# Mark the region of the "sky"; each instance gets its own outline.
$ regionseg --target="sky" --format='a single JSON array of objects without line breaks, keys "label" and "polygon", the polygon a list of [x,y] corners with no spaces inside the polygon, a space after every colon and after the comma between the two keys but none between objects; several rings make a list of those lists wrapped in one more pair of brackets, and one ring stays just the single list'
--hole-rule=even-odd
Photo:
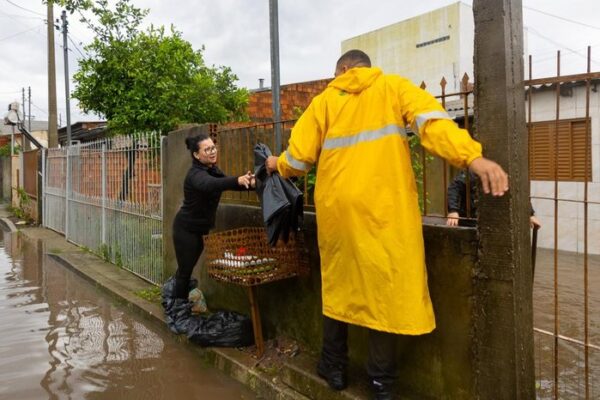
[{"label": "sky", "polygon": [[[403,0],[279,0],[280,84],[299,82],[332,77],[335,63],[340,54],[341,41],[456,2],[452,0],[409,1]],[[258,87],[258,80],[264,77],[266,87],[270,82],[269,0],[131,0],[137,7],[150,9],[144,25],[167,26],[173,24],[196,50],[204,47],[205,64],[230,66],[239,79],[238,85],[251,89]],[[560,49],[562,60],[561,74],[586,72],[586,46],[592,45],[592,71],[600,71],[600,2],[596,0],[523,0],[523,18],[528,34],[526,39],[528,52],[533,58],[534,77],[556,76],[556,52]],[[21,88],[32,88],[32,116],[37,120],[47,120],[47,69],[45,7],[41,0],[0,0],[0,104],[2,117],[10,102],[21,99]],[[69,68],[70,76],[78,69],[78,61],[85,53],[85,45],[92,40],[92,34],[75,15],[70,16]],[[66,117],[63,50],[61,33],[55,31],[58,112],[64,126]],[[84,114],[78,109],[76,100],[71,100],[71,121],[98,120],[97,116]],[[54,6],[55,19],[60,17],[60,7]],[[472,0],[464,0],[465,4],[472,5]],[[70,81],[71,91],[75,84]]]}]

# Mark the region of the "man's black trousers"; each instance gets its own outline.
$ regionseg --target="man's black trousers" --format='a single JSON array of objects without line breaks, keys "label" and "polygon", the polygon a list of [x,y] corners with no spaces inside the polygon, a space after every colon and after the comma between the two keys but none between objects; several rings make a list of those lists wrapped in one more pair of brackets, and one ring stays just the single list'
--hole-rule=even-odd
[{"label": "man's black trousers", "polygon": [[[369,335],[368,344],[369,352],[367,366],[367,373],[370,379],[379,381],[384,384],[393,384],[396,378],[396,349],[397,335],[389,333],[369,329]],[[347,344],[348,330],[348,324],[344,322],[339,321],[323,316],[323,342],[321,358],[326,365],[333,365],[346,368],[348,363],[348,348]]]}]

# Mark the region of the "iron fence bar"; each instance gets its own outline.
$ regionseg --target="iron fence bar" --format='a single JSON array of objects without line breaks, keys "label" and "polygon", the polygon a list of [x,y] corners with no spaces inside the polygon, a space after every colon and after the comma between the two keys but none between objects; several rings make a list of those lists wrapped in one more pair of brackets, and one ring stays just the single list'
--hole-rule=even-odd
[{"label": "iron fence bar", "polygon": [[70,183],[71,178],[70,152],[71,147],[70,145],[66,147],[66,178],[65,183],[66,181],[65,188],[66,186],[65,193],[65,237],[68,241],[69,237],[69,193],[71,189],[71,181]]},{"label": "iron fence bar", "polygon": [[583,341],[563,335],[556,335],[552,332],[538,328],[534,327],[534,331],[548,336],[551,336],[558,340],[558,339],[566,341],[575,344],[579,345],[587,349],[590,348],[600,351],[600,346],[590,343],[587,341]]},{"label": "iron fence bar", "polygon": [[[448,214],[448,190],[447,163],[446,159],[442,158],[443,172],[443,190],[444,195],[443,197],[444,201],[443,208],[444,206],[443,212],[444,216]],[[441,103],[444,110],[446,109],[446,88],[447,82],[444,76],[440,82],[441,90]]]},{"label": "iron fence bar", "polygon": [[102,205],[102,220],[101,224],[102,234],[102,244],[106,245],[107,241],[106,234],[106,203],[107,199],[106,180],[106,143],[102,143],[101,162],[101,175],[102,197],[101,201]]},{"label": "iron fence bar", "polygon": [[[558,354],[559,318],[558,314],[559,310],[558,285],[558,159],[558,133],[560,113],[560,85],[556,84],[556,104],[554,142],[554,158],[553,162],[554,172],[554,249],[553,255],[554,259],[554,344],[553,356],[554,388],[554,398],[558,399],[559,372],[558,369]],[[557,53],[557,76],[560,76],[560,50]]]},{"label": "iron fence bar", "polygon": [[[589,154],[588,150],[590,147],[590,89],[591,81],[589,77],[586,80],[586,106],[585,129],[585,139],[584,194],[584,285],[584,342],[589,343],[589,297],[588,292],[589,288],[588,269],[588,192]],[[584,346],[584,351],[585,377],[585,396],[586,400],[590,399],[589,376],[589,353],[588,346]],[[591,69],[591,46],[587,47],[587,74],[590,75]]]},{"label": "iron fence bar", "polygon": [[42,184],[42,197],[41,195],[42,203],[42,215],[41,222],[43,227],[46,227],[46,203],[47,205],[46,198],[46,149],[42,147],[41,152]]}]

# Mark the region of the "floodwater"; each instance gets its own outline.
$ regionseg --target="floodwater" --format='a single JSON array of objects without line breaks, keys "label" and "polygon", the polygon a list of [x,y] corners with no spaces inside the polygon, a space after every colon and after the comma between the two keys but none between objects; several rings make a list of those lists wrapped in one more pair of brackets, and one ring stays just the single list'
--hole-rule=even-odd
[{"label": "floodwater", "polygon": [[0,232],[0,399],[187,399],[252,399],[256,398],[247,388],[216,370],[209,368],[190,350],[189,345],[180,343],[172,336],[118,305],[88,282],[44,255],[40,245],[23,239],[15,234]]},{"label": "floodwater", "polygon": [[[582,254],[567,252],[558,252],[557,263],[557,294],[558,302],[555,302],[555,273],[554,250],[538,249],[535,276],[534,293],[534,326],[539,329],[553,333],[555,329],[555,321],[558,321],[558,334],[573,340],[558,339],[558,355],[555,363],[555,350],[554,337],[540,332],[535,332],[535,354],[537,395],[538,399],[554,399],[554,387],[558,388],[558,399],[586,399],[585,358],[586,349],[585,342],[585,311],[584,258]],[[588,388],[589,399],[600,399],[600,256],[591,254],[588,258],[588,343],[592,346],[587,346],[588,360]],[[558,383],[555,387],[555,364],[558,372]],[[555,318],[555,304],[558,304],[558,319]]]}]

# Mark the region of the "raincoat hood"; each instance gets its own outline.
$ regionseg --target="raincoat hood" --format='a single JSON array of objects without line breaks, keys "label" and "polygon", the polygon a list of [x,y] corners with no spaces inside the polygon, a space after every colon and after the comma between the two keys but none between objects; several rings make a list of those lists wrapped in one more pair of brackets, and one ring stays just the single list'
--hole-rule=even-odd
[{"label": "raincoat hood", "polygon": [[351,93],[359,93],[373,84],[377,78],[383,74],[381,69],[374,67],[356,67],[347,71],[333,80],[328,86],[332,87]]}]

